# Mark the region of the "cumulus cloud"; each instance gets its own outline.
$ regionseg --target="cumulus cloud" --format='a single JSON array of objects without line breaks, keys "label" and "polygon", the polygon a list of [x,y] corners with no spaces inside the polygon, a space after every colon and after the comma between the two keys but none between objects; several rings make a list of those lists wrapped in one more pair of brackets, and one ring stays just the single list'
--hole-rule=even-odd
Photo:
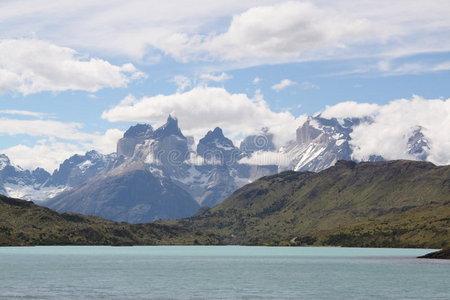
[{"label": "cumulus cloud", "polygon": [[145,76],[142,72],[138,71],[132,64],[125,64],[119,67],[99,58],[91,58],[87,59],[81,56],[73,49],[59,46],[45,41],[33,39],[5,39],[0,41],[0,92],[12,91],[21,93],[25,95],[47,91],[81,90],[94,92],[107,87],[113,88],[124,87],[132,80]]},{"label": "cumulus cloud", "polygon": [[380,109],[380,107],[378,104],[368,103],[360,103],[352,101],[348,101],[346,102],[342,102],[332,106],[327,105],[325,110],[321,114],[322,117],[327,118],[363,118],[363,117],[376,115]]},{"label": "cumulus cloud", "polygon": [[38,167],[44,168],[49,172],[51,172],[57,168],[64,160],[75,154],[83,154],[85,151],[77,144],[63,142],[59,142],[53,139],[44,139],[32,146],[21,144],[16,145],[12,147],[0,150],[0,153],[4,153],[9,157],[13,164],[17,165],[23,168],[32,170]]},{"label": "cumulus cloud", "polygon": [[234,60],[251,57],[265,58],[270,57],[297,57],[303,52],[327,47],[336,48],[344,48],[346,42],[350,42],[354,39],[361,39],[370,32],[369,22],[362,18],[349,18],[335,12],[331,13],[309,2],[296,2],[290,1],[275,5],[255,7],[233,17],[228,30],[224,33],[205,40],[201,46],[206,51],[218,55],[223,59]]},{"label": "cumulus cloud", "polygon": [[211,74],[201,74],[199,77],[200,80],[217,82],[223,82],[232,78],[232,76],[224,72],[221,72],[223,73],[217,75]]},{"label": "cumulus cloud", "polygon": [[250,98],[245,94],[232,94],[223,88],[211,87],[197,87],[187,92],[168,95],[160,95],[138,99],[130,96],[124,99],[116,106],[104,112],[101,117],[112,122],[124,121],[133,122],[143,122],[163,124],[170,113],[179,119],[180,126],[185,134],[195,136],[197,140],[202,137],[215,126],[219,126],[227,133],[229,137],[236,140],[243,136],[257,133],[262,127],[268,127],[270,132],[275,134],[276,138],[275,142],[282,143],[295,138],[295,130],[298,126],[299,121],[289,112],[273,112],[260,94]]},{"label": "cumulus cloud", "polygon": [[283,79],[278,83],[272,86],[272,89],[278,92],[285,89],[286,88],[290,86],[298,85],[297,84],[297,82],[292,81],[288,79]]},{"label": "cumulus cloud", "polygon": [[252,81],[252,83],[256,85],[260,83],[262,80],[260,77],[255,77]]},{"label": "cumulus cloud", "polygon": [[416,129],[420,128],[430,146],[429,154],[427,160],[439,165],[450,164],[450,140],[448,136],[450,129],[450,99],[425,99],[417,95],[410,99],[401,99],[392,101],[385,105],[379,105],[364,103],[360,104],[352,102],[341,103],[327,109],[321,116],[328,117],[370,117],[371,121],[365,122],[355,128],[351,135],[350,143],[353,149],[353,158],[359,160],[366,160],[372,155],[379,155],[387,159],[415,159],[412,155],[408,154],[408,140]]}]

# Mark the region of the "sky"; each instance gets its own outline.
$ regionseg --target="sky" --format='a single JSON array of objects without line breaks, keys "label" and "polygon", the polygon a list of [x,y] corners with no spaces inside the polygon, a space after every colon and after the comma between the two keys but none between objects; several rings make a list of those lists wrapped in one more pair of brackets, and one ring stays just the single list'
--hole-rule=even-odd
[{"label": "sky", "polygon": [[13,163],[29,170],[40,166],[52,172],[67,157],[94,149],[106,154],[115,151],[116,142],[130,126],[138,123],[149,123],[156,127],[164,123],[169,113],[176,116],[184,133],[199,139],[218,125],[237,145],[246,135],[258,133],[266,126],[275,135],[277,144],[282,145],[295,137],[295,130],[305,121],[305,115],[321,114],[328,117],[372,116],[375,121],[354,131],[355,159],[363,159],[370,154],[379,154],[389,159],[404,158],[404,138],[418,126],[423,129],[433,148],[430,160],[438,164],[450,164],[450,28],[450,2],[446,0],[409,0],[273,1],[269,0],[165,1],[100,1],[2,0],[0,4],[0,152],[9,156]]}]

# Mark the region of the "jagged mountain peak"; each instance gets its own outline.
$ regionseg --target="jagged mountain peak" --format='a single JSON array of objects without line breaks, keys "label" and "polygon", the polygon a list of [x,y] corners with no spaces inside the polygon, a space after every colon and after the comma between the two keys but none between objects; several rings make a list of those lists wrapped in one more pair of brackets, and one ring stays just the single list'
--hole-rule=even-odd
[{"label": "jagged mountain peak", "polygon": [[235,149],[233,142],[231,140],[224,136],[222,129],[220,127],[216,127],[213,131],[208,131],[206,135],[201,139],[200,138],[199,145],[197,146],[203,145],[207,146],[210,148],[218,148],[222,150],[231,150]]},{"label": "jagged mountain peak", "polygon": [[169,115],[166,123],[162,126],[155,130],[152,136],[155,139],[160,139],[173,135],[177,136],[181,138],[186,139],[186,138],[182,133],[178,125],[178,120],[170,115]]},{"label": "jagged mountain peak", "polygon": [[124,137],[127,138],[150,138],[153,133],[153,127],[149,124],[137,124],[134,126],[132,126],[125,132]]},{"label": "jagged mountain peak", "polygon": [[211,142],[218,140],[222,141],[230,141],[232,145],[232,143],[231,140],[230,140],[224,136],[222,129],[220,127],[216,127],[213,131],[208,131],[206,135],[198,142],[202,143],[206,143]]}]

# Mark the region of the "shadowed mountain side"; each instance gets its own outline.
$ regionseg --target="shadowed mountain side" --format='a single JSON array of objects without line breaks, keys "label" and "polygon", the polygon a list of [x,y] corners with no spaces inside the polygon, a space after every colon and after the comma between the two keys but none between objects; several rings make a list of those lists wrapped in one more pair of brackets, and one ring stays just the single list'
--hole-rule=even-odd
[{"label": "shadowed mountain side", "polygon": [[168,245],[191,244],[216,244],[217,240],[213,237],[204,236],[198,233],[193,233],[177,226],[170,226],[154,224],[132,224],[112,222],[98,217],[78,215],[79,214],[58,213],[47,208],[39,206],[27,201],[10,198],[0,195],[0,246],[60,245]]},{"label": "shadowed mountain side", "polygon": [[161,219],[170,219],[187,217],[197,212],[199,205],[188,193],[173,183],[170,179],[164,178],[156,178],[150,171],[138,169],[122,173],[116,176],[112,175],[105,177],[99,177],[87,182],[76,189],[67,191],[44,203],[47,207],[62,212],[72,212],[99,216],[110,220],[137,223],[149,222]]},{"label": "shadowed mountain side", "polygon": [[430,162],[400,161],[356,163],[352,162],[340,161],[335,166],[318,173],[289,171],[276,175],[264,177],[241,188],[217,207],[202,212],[190,218],[168,222],[169,225],[175,223],[192,230],[200,230],[220,236],[223,243],[229,244],[308,245],[326,245],[372,247],[418,247],[443,248],[450,245],[450,166],[437,167]]}]

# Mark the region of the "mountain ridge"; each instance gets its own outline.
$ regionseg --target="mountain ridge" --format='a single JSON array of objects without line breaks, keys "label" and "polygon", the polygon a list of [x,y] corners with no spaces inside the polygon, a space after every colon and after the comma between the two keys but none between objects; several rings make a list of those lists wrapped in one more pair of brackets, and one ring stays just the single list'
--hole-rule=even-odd
[{"label": "mountain ridge", "polygon": [[192,217],[166,223],[175,224],[194,230],[201,230],[219,236],[224,244],[267,245],[318,245],[372,247],[413,247],[440,248],[450,246],[450,166],[436,166],[431,163],[402,160],[395,161],[358,163],[345,161],[339,161],[336,165],[318,173],[289,171],[274,175],[264,177],[235,191],[232,195],[217,206]]}]

